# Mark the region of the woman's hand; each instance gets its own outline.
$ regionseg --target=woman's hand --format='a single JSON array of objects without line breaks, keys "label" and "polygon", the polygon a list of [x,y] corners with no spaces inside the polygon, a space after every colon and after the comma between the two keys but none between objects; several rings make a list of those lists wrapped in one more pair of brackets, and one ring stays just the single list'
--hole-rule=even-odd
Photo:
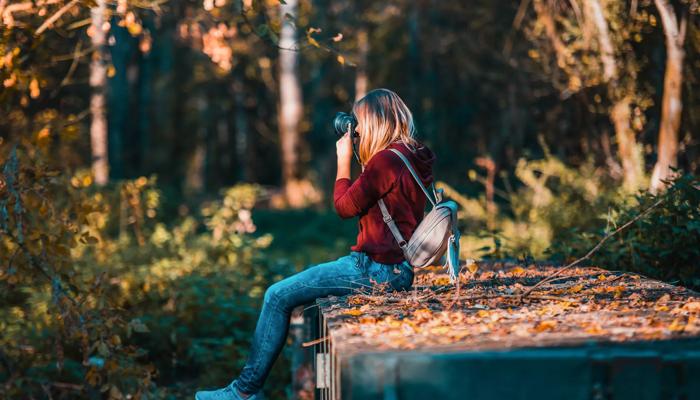
[{"label": "woman's hand", "polygon": [[337,140],[336,144],[337,162],[338,167],[336,180],[343,178],[350,178],[350,168],[351,160],[353,152],[352,140],[349,133],[345,133],[341,138]]},{"label": "woman's hand", "polygon": [[352,157],[353,151],[352,141],[348,132],[346,132],[341,138],[337,140],[336,145],[336,151],[337,155],[338,163],[345,162],[350,163]]}]

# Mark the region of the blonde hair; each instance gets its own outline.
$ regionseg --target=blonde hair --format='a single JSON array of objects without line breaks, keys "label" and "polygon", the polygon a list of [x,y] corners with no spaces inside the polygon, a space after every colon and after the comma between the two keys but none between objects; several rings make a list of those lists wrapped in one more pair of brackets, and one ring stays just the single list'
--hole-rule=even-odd
[{"label": "blonde hair", "polygon": [[411,148],[419,143],[414,139],[415,130],[412,113],[398,95],[390,90],[381,88],[370,91],[353,105],[352,111],[360,126],[359,155],[362,164],[366,165],[373,155],[386,148],[391,144],[398,141],[402,141]]}]

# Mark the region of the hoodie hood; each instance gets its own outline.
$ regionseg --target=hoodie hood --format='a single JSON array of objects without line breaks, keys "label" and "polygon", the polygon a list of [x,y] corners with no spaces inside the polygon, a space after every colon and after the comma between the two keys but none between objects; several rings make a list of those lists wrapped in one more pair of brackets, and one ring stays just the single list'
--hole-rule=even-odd
[{"label": "hoodie hood", "polygon": [[414,149],[402,142],[396,142],[391,144],[388,148],[393,148],[399,150],[411,163],[413,167],[421,178],[424,184],[429,186],[433,181],[433,174],[432,169],[436,156],[427,146],[420,142],[418,144]]}]

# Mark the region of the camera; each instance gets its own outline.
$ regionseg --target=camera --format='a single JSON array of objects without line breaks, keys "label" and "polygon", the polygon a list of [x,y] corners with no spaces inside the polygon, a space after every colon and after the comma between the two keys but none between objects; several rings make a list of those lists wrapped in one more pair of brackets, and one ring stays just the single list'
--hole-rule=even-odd
[{"label": "camera", "polygon": [[348,130],[350,127],[351,137],[359,137],[359,136],[356,130],[358,123],[356,119],[352,114],[343,112],[337,112],[333,122],[335,133],[338,137],[343,136]]}]

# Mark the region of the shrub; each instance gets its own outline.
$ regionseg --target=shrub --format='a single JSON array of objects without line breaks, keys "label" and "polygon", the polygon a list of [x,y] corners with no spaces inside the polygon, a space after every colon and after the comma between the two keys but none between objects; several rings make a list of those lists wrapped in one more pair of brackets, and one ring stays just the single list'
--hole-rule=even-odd
[{"label": "shrub", "polygon": [[[0,162],[0,302],[0,382],[0,398],[99,398],[155,398],[191,396],[195,388],[227,384],[244,363],[265,287],[294,271],[290,263],[272,261],[264,253],[273,238],[268,234],[256,234],[250,211],[263,189],[254,185],[239,185],[224,191],[220,199],[203,204],[201,214],[190,215],[169,223],[158,219],[161,196],[154,177],[118,182],[104,188],[95,188],[89,173],[82,171],[72,174],[49,167],[32,149],[11,150]],[[281,362],[273,371],[267,391],[275,398],[284,397],[285,387],[274,382],[289,382],[287,363]]]},{"label": "shrub", "polygon": [[700,180],[692,175],[684,174],[672,181],[666,191],[657,195],[642,193],[636,197],[636,202],[616,205],[607,214],[607,224],[597,228],[584,230],[571,239],[554,242],[550,253],[571,259],[582,256],[603,238],[618,227],[636,217],[639,213],[658,202],[659,204],[650,210],[649,213],[609,240],[593,255],[592,262],[605,268],[636,272],[655,278],[682,284],[695,288],[700,288],[700,216]]}]

